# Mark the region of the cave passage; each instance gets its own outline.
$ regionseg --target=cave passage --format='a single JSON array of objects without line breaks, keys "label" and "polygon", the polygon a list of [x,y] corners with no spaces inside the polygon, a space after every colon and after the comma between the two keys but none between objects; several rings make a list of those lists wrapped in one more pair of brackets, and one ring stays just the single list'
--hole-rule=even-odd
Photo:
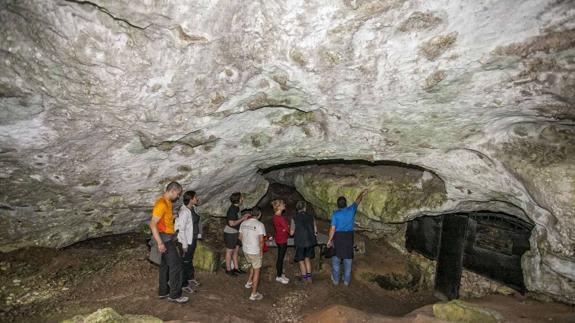
[{"label": "cave passage", "polygon": [[506,285],[522,293],[526,292],[521,265],[521,257],[529,248],[529,239],[533,225],[508,214],[481,211],[481,212],[449,214],[437,216],[423,216],[410,221],[406,233],[406,247],[408,251],[415,251],[432,260],[437,260],[437,267],[435,285],[436,295],[450,299],[458,298],[458,293],[462,269],[466,269]]}]

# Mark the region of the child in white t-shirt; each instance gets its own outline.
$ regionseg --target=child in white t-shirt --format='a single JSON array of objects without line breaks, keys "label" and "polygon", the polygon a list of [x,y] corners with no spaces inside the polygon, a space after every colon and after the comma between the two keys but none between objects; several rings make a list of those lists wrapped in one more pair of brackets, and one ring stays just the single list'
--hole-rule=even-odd
[{"label": "child in white t-shirt", "polygon": [[244,210],[241,215],[250,214],[252,215],[241,224],[239,231],[239,238],[242,242],[242,250],[248,262],[251,266],[247,283],[245,285],[246,288],[251,288],[252,292],[249,298],[251,300],[261,300],[264,296],[256,291],[258,286],[263,257],[263,251],[264,237],[266,233],[264,225],[259,220],[261,217],[261,210],[257,206],[252,209]]}]

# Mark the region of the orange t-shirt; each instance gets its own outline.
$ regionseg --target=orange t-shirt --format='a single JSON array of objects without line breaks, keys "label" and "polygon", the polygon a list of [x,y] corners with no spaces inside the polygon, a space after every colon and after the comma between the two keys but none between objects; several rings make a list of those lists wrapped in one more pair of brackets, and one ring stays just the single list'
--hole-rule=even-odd
[{"label": "orange t-shirt", "polygon": [[175,234],[172,207],[172,202],[168,200],[161,196],[156,202],[153,209],[152,213],[153,217],[160,218],[159,222],[157,223],[157,227],[160,232],[168,234]]}]

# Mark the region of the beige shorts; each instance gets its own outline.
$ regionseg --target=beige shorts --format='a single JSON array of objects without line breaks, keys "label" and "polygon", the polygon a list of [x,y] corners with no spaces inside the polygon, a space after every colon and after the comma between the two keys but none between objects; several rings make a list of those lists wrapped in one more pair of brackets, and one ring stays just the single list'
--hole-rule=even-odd
[{"label": "beige shorts", "polygon": [[262,267],[262,256],[258,254],[256,255],[248,254],[244,254],[248,263],[255,269],[258,269]]}]

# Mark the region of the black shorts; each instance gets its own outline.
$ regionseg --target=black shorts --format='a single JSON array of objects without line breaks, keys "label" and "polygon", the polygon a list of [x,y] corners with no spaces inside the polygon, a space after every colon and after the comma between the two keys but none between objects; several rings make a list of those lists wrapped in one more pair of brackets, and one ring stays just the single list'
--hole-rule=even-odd
[{"label": "black shorts", "polygon": [[224,237],[225,247],[228,249],[235,249],[236,246],[241,246],[241,242],[239,239],[239,233],[228,233],[224,232]]},{"label": "black shorts", "polygon": [[295,255],[294,259],[296,262],[301,261],[302,261],[306,258],[314,259],[315,255],[315,248],[313,247],[296,247],[295,250]]}]

